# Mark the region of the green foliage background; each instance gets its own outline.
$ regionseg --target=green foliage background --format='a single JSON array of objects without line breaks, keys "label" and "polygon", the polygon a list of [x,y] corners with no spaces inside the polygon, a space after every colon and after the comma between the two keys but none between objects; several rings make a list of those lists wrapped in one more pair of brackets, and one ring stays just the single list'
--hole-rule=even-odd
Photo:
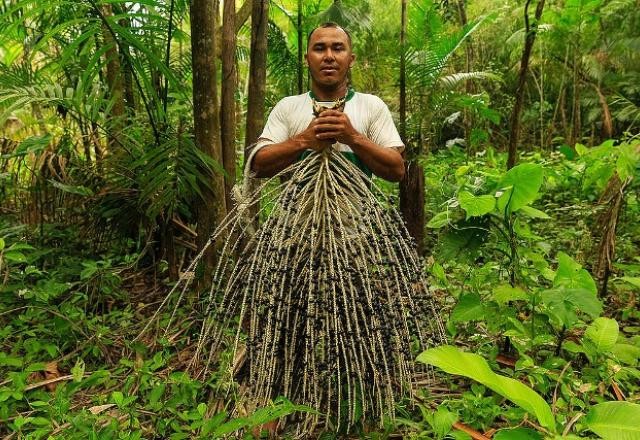
[{"label": "green foliage background", "polygon": [[[425,270],[441,308],[452,345],[415,353],[418,360],[434,366],[441,387],[425,389],[411,402],[402,402],[375,433],[366,423],[349,431],[355,438],[469,438],[462,426],[478,432],[495,432],[494,439],[581,437],[638,439],[640,316],[637,305],[640,288],[640,208],[638,204],[638,166],[640,158],[640,9],[636,0],[547,0],[530,64],[521,125],[520,164],[507,172],[505,152],[524,36],[524,0],[412,0],[408,2],[407,63],[407,144],[418,146],[428,194],[423,204],[428,219]],[[189,10],[186,1],[4,0],[0,2],[0,334],[0,434],[6,438],[182,438],[257,435],[256,427],[295,411],[311,411],[282,398],[268,408],[231,411],[244,405],[226,353],[212,378],[190,377],[182,372],[192,353],[188,322],[199,319],[191,310],[180,310],[184,331],[134,342],[134,338],[172,284],[167,254],[169,241],[177,249],[176,274],[194,254],[193,226],[202,191],[222,168],[194,145]],[[400,1],[312,0],[274,0],[270,4],[267,110],[285,95],[297,93],[297,14],[301,13],[303,38],[319,22],[335,20],[351,30],[357,61],[351,76],[355,89],[381,96],[396,115],[399,105]],[[241,172],[251,27],[245,23],[238,32],[236,107],[237,116],[238,176]],[[122,116],[114,117],[115,96],[106,76],[109,55],[118,52],[123,77],[132,92]],[[321,438],[344,438],[328,426]],[[397,186],[378,182],[393,199]]]}]

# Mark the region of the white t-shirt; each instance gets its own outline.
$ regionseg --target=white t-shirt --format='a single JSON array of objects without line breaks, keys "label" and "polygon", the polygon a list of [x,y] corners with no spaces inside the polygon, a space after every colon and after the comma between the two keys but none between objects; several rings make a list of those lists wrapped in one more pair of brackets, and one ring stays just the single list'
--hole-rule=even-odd
[{"label": "white t-shirt", "polygon": [[[405,148],[395,126],[389,109],[381,99],[374,95],[355,92],[352,98],[345,102],[344,111],[349,118],[353,127],[360,133],[379,146],[387,148],[393,147],[401,151]],[[298,134],[306,129],[314,117],[311,97],[309,93],[286,97],[279,101],[271,112],[255,147],[247,152],[247,169],[250,170],[250,164],[257,151],[261,148],[268,145],[283,142]],[[338,151],[353,152],[348,145],[337,142],[334,146]]]}]

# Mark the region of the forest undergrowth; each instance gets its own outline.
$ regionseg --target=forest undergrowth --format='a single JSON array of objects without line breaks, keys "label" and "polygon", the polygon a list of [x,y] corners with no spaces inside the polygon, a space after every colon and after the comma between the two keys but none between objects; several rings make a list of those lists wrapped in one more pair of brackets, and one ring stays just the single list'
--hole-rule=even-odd
[{"label": "forest undergrowth", "polygon": [[[504,156],[489,148],[470,158],[457,147],[440,150],[424,159],[427,189],[427,249],[424,269],[448,330],[449,345],[414,352],[419,362],[434,366],[438,384],[421,390],[413,400],[398,403],[395,414],[388,414],[381,428],[372,430],[368,421],[339,433],[331,429],[335,421],[325,420],[325,432],[309,433],[310,438],[466,438],[521,439],[588,437],[638,438],[640,383],[640,314],[637,303],[640,286],[640,212],[637,177],[640,143],[632,139],[623,142],[525,155],[520,164],[505,173]],[[252,438],[266,422],[299,411],[310,411],[283,397],[249,415],[234,410],[239,385],[232,380],[230,355],[222,353],[219,370],[200,381],[183,372],[198,338],[189,324],[202,318],[188,303],[180,309],[176,333],[164,335],[159,329],[140,340],[135,339],[171,286],[167,261],[151,261],[144,245],[115,236],[97,245],[90,228],[48,221],[27,223],[15,207],[5,206],[0,219],[0,434],[4,439],[76,438],[80,439],[199,438]],[[173,308],[168,307],[160,321],[167,320]],[[380,183],[393,196],[395,187]]]}]

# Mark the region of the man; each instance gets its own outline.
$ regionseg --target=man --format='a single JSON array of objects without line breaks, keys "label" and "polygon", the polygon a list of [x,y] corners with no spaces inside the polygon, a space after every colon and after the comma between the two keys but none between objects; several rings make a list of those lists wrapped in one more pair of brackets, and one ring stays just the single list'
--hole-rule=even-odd
[{"label": "man", "polygon": [[[350,36],[343,28],[333,23],[325,23],[311,32],[305,57],[311,77],[311,92],[300,95],[283,98],[272,110],[263,132],[254,148],[248,152],[249,167],[256,177],[272,177],[311,150],[319,151],[333,145],[367,174],[374,174],[390,181],[400,181],[404,175],[404,161],[401,155],[404,146],[393,123],[390,112],[382,100],[372,95],[355,92],[349,87],[348,74],[355,61]],[[314,118],[313,108],[332,102],[336,102],[338,108],[323,110]]]},{"label": "man", "polygon": [[366,179],[360,179],[345,158],[369,176],[373,174],[394,182],[404,178],[403,145],[386,104],[373,95],[355,92],[349,87],[348,74],[355,60],[349,34],[337,24],[327,23],[311,31],[306,59],[312,79],[310,93],[283,98],[274,108],[255,147],[247,154],[247,167],[256,177],[272,177],[312,152],[320,152],[292,169],[292,178],[271,196],[273,206],[239,262],[226,290],[229,295],[218,304],[230,323],[240,306],[239,322],[246,322],[245,393],[252,405],[261,406],[280,394],[319,411],[294,417],[296,431],[312,438],[321,413],[330,427],[349,427],[372,420],[382,422],[384,414],[392,413],[395,403],[410,391],[413,367],[412,345],[416,336],[422,342],[420,330],[423,317],[431,316],[420,296],[425,290],[415,293],[422,267],[412,253],[399,216],[383,208]]}]

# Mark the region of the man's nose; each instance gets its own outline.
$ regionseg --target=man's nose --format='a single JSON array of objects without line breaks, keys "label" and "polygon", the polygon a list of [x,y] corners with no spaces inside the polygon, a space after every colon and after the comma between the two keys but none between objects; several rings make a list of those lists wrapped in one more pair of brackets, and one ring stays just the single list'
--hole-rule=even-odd
[{"label": "man's nose", "polygon": [[334,59],[334,55],[331,49],[329,48],[325,50],[324,54],[324,58],[329,60],[333,60]]}]

